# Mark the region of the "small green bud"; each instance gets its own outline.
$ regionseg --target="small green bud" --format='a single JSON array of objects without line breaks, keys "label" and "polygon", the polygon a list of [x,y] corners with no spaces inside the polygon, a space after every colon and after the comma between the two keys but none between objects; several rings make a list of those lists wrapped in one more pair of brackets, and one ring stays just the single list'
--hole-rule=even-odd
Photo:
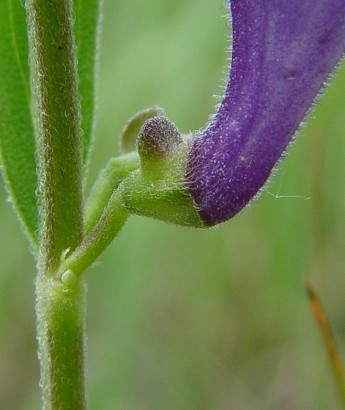
[{"label": "small green bud", "polygon": [[155,173],[163,171],[179,147],[183,142],[181,135],[173,122],[164,116],[157,116],[147,120],[141,128],[137,141],[137,148],[140,158],[141,166],[143,173]]},{"label": "small green bud", "polygon": [[144,159],[148,158],[148,160],[162,159],[163,160],[175,151],[178,146],[183,142],[181,135],[173,122],[171,122],[166,116],[156,116],[147,120],[142,127],[137,142],[137,148],[140,156]]},{"label": "small green bud", "polygon": [[70,287],[74,286],[78,279],[76,275],[70,270],[66,270],[62,275],[61,278],[61,282],[65,285],[69,287]]}]

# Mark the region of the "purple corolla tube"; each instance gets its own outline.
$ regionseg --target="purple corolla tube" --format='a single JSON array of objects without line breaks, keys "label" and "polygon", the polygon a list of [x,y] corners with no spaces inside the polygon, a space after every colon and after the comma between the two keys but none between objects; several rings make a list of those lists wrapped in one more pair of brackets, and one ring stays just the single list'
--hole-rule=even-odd
[{"label": "purple corolla tube", "polygon": [[228,220],[245,207],[252,198],[256,196],[269,177],[272,170],[293,138],[294,134],[310,109],[315,99],[344,53],[345,49],[345,0],[230,0],[233,32],[232,61],[228,84],[222,101],[217,112],[206,129],[193,140],[189,152],[185,177],[190,194],[202,220],[209,226]]}]

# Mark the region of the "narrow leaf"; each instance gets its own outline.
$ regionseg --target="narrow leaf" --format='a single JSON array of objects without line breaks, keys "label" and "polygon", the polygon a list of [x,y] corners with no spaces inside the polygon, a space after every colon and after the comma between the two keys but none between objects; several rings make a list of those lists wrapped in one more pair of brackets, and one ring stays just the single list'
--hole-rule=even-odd
[{"label": "narrow leaf", "polygon": [[311,282],[308,280],[306,283],[306,287],[308,294],[311,310],[315,319],[324,343],[325,349],[328,354],[329,362],[333,371],[335,381],[338,389],[339,397],[344,409],[345,407],[345,372],[343,362],[340,356],[330,325],[318,296]]},{"label": "narrow leaf", "polygon": [[[13,205],[26,232],[35,246],[37,239],[38,217],[35,192],[37,183],[35,152],[35,142],[31,112],[30,80],[26,21],[25,12],[22,2],[15,0],[0,0],[0,134],[0,153],[3,177]],[[80,80],[79,85],[81,98],[84,153],[83,158],[86,163],[90,145],[92,133],[94,109],[94,89],[95,61],[97,42],[97,28],[100,5],[98,0],[75,0],[75,6],[76,24],[75,28],[78,51],[78,68]]]},{"label": "narrow leaf", "polygon": [[0,51],[1,55],[0,62],[0,151],[3,176],[13,205],[33,244],[36,244],[36,237],[38,216],[36,202],[36,174],[35,145],[31,111],[30,87],[28,57],[28,49],[26,27],[25,10],[20,0],[0,0]]},{"label": "narrow leaf", "polygon": [[99,18],[101,2],[100,0],[75,0],[74,4],[75,20],[75,29],[78,59],[79,89],[81,101],[82,124],[83,134],[83,155],[84,163],[87,163],[90,146],[92,141],[95,100],[95,70],[97,54],[97,40]]}]

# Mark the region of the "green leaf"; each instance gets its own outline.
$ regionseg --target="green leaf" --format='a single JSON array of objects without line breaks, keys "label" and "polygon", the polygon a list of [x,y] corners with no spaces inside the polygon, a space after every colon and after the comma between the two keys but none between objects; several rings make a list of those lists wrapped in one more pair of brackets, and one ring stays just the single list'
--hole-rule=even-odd
[{"label": "green leaf", "polygon": [[35,145],[31,111],[30,85],[28,59],[28,49],[25,10],[21,1],[17,0],[0,0],[0,47],[1,53],[0,62],[0,149],[3,175],[12,203],[34,246],[37,241],[36,235],[38,223],[38,216],[36,202],[36,174]]},{"label": "green leaf", "polygon": [[[21,1],[17,0],[0,0],[0,48],[1,52],[0,67],[0,149],[3,176],[12,202],[20,220],[34,245],[37,241],[38,216],[35,193],[37,184],[34,135],[31,111],[30,80],[28,57],[28,48],[25,9]],[[82,120],[84,153],[83,158],[86,163],[90,146],[93,126],[94,104],[94,87],[95,65],[97,42],[97,28],[99,17],[99,0],[76,0],[74,5],[76,18],[76,38],[78,53],[79,88],[81,97]]]},{"label": "green leaf", "polygon": [[[3,175],[9,195],[17,214],[34,246],[37,242],[38,214],[35,194],[37,182],[35,152],[35,142],[31,111],[30,78],[28,55],[28,47],[25,8],[20,0],[0,0],[0,48],[1,52],[0,69],[0,151],[2,170]],[[94,104],[94,87],[95,65],[97,42],[97,29],[99,17],[99,0],[76,0],[74,5],[76,18],[75,26],[78,55],[79,88],[81,97],[82,120],[84,152],[83,157],[86,163],[88,155],[93,128]]]},{"label": "green leaf", "polygon": [[101,0],[75,0],[74,5],[74,10],[76,18],[75,23],[75,30],[78,59],[79,89],[81,100],[82,125],[83,133],[83,155],[84,163],[87,163],[93,134],[94,113],[95,101],[95,70],[97,55],[98,29]]}]

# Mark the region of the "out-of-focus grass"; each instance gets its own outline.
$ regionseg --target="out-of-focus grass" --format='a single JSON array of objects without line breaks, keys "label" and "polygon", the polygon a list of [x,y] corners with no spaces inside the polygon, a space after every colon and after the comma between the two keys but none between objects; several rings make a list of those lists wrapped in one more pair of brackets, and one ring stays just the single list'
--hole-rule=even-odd
[{"label": "out-of-focus grass", "polygon": [[[341,351],[345,357],[345,258],[343,248],[344,239],[345,177],[345,69],[339,71],[286,160],[279,166],[276,176],[260,199],[233,221],[211,230],[189,230],[138,217],[131,218],[116,242],[103,254],[99,264],[88,271],[88,384],[90,409],[156,410],[297,409],[336,409],[338,404],[332,376],[320,338],[310,313],[304,287],[304,277],[312,278],[325,307]],[[160,0],[142,1],[108,0],[105,5],[100,67],[97,135],[88,187],[110,155],[117,153],[117,136],[126,120],[139,109],[155,104],[161,105],[183,132],[203,127],[216,104],[212,94],[220,94],[226,57],[225,49],[227,28],[226,11],[221,0]],[[0,406],[3,410],[39,408],[38,371],[34,330],[34,266],[13,214],[1,190],[0,298]]]}]

